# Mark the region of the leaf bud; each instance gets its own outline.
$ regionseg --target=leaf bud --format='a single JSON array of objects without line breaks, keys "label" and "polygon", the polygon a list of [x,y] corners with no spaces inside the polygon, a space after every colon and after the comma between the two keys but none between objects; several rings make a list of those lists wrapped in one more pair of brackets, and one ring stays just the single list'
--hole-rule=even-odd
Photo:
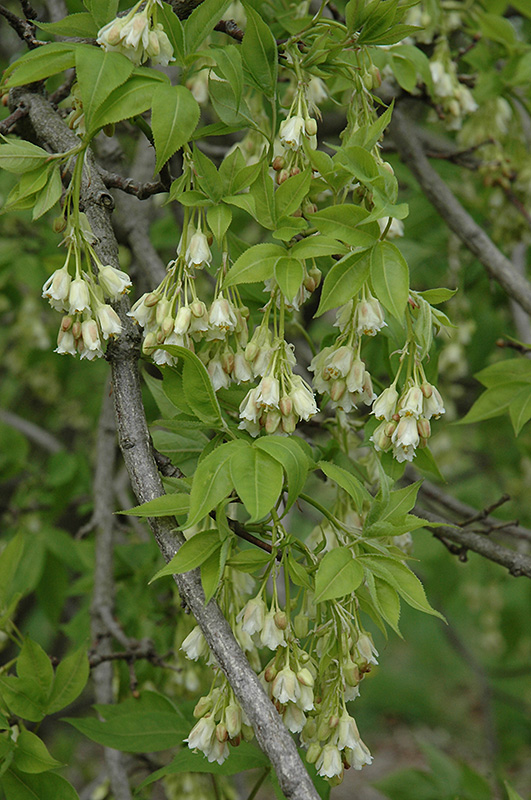
[{"label": "leaf bud", "polygon": [[113,123],[109,123],[102,128],[103,132],[107,137],[111,138],[114,136],[115,130],[115,124]]},{"label": "leaf bud", "polygon": [[283,611],[277,611],[274,616],[274,620],[276,627],[282,630],[286,630],[288,626],[288,619],[286,613]]}]

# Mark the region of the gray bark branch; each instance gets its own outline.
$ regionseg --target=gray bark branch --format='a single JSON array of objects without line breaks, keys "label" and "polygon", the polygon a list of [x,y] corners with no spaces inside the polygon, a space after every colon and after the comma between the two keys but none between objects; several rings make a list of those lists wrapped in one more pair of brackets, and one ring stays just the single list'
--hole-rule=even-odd
[{"label": "gray bark branch", "polygon": [[[269,758],[277,774],[282,791],[291,800],[318,800],[319,796],[300,758],[293,740],[236,641],[229,625],[215,602],[205,603],[199,575],[193,572],[174,576],[181,596],[195,617],[214,655],[251,722],[259,745]],[[109,346],[107,357],[111,364],[114,401],[119,442],[134,491],[139,503],[161,496],[165,492],[151,451],[151,443],[142,401],[138,366],[140,336],[137,328],[126,314],[129,304],[125,297],[116,306],[122,321],[123,331],[120,337]],[[24,130],[27,137],[57,152],[66,150],[80,142],[54,111],[44,97],[22,90],[12,94],[12,103],[23,100],[29,110],[24,122],[28,127]],[[98,254],[104,263],[118,266],[117,245],[110,221],[109,197],[96,165],[89,158],[90,181],[83,181],[82,197],[85,210],[93,231],[99,237]],[[148,521],[166,563],[174,556],[183,540],[183,536],[175,531],[175,523],[168,518],[156,518]]]},{"label": "gray bark branch", "polygon": [[510,260],[499,250],[489,237],[460,203],[447,185],[429,163],[413,126],[403,110],[396,108],[388,131],[402,159],[407,165],[419,183],[422,190],[448,226],[485,267],[488,273],[527,313],[531,315],[531,285],[514,267]]}]

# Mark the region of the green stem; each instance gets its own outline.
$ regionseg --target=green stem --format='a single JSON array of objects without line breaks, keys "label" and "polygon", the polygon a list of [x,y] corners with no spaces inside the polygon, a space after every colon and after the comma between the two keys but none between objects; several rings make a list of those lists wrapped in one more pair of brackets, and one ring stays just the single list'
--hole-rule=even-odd
[{"label": "green stem", "polygon": [[251,790],[250,794],[248,796],[247,800],[253,800],[257,794],[262,784],[268,775],[269,775],[270,769],[269,767],[266,767]]}]

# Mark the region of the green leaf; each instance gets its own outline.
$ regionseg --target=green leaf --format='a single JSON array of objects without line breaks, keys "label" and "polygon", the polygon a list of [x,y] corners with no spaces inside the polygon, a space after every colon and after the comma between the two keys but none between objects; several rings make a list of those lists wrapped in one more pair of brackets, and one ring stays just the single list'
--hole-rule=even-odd
[{"label": "green leaf", "polygon": [[168,345],[163,348],[174,356],[183,360],[182,383],[186,401],[193,415],[197,417],[202,421],[224,425],[220,407],[209,376],[205,367],[198,357],[188,349],[175,345]]},{"label": "green leaf", "polygon": [[93,16],[87,12],[70,14],[63,19],[52,23],[42,22],[35,20],[35,25],[40,29],[55,35],[71,37],[88,38],[96,38],[98,33],[98,26],[95,22]]},{"label": "green leaf", "polygon": [[404,564],[392,558],[384,557],[360,556],[359,560],[365,567],[388,582],[411,607],[444,620],[443,616],[439,612],[432,608],[427,599],[422,584],[415,574]]},{"label": "green leaf", "polygon": [[236,105],[235,110],[239,110],[243,89],[243,77],[242,58],[240,49],[234,45],[227,45],[221,48],[211,49],[210,51],[216,61],[216,65],[213,69],[216,74],[223,79],[227,81],[234,93]]},{"label": "green leaf", "polygon": [[226,81],[214,80],[210,77],[209,82],[209,96],[213,107],[220,120],[228,126],[238,128],[245,124],[256,130],[256,124],[253,119],[252,114],[244,98],[239,100],[232,86]]},{"label": "green leaf", "polygon": [[137,69],[125,83],[113,90],[102,105],[94,115],[91,127],[95,130],[109,124],[113,124],[139,115],[150,109],[155,89],[158,85],[158,81],[136,74]]},{"label": "green leaf", "polygon": [[318,234],[314,234],[303,239],[295,243],[290,250],[290,255],[303,259],[307,258],[336,255],[342,255],[349,252],[347,248],[336,240],[330,237]]},{"label": "green leaf", "polygon": [[12,173],[21,174],[35,171],[49,160],[50,154],[41,148],[29,142],[20,140],[18,141],[10,141],[6,144],[0,144],[0,167],[5,170]]},{"label": "green leaf", "polygon": [[402,322],[405,309],[409,294],[409,271],[406,261],[396,246],[386,242],[378,242],[373,249],[371,255],[371,281],[375,295],[382,304],[398,321]]},{"label": "green leaf", "polygon": [[380,230],[377,223],[371,223],[361,228],[359,227],[369,215],[367,211],[359,206],[351,204],[341,204],[343,205],[331,206],[321,210],[312,215],[311,219],[312,225],[325,235],[335,238],[352,247],[360,247],[367,248],[373,246],[380,234]]},{"label": "green leaf", "polygon": [[217,448],[200,461],[194,476],[190,496],[190,509],[188,517],[183,527],[188,528],[195,524],[204,517],[224,499],[228,496],[234,487],[229,464],[234,452],[238,448],[247,446],[243,440],[238,440],[226,443]]},{"label": "green leaf", "polygon": [[275,191],[275,206],[277,218],[290,215],[298,209],[308,194],[310,188],[311,176],[311,169],[308,168],[303,171],[285,180]]},{"label": "green leaf", "polygon": [[328,311],[344,304],[357,295],[369,275],[370,267],[370,255],[371,251],[367,249],[363,251],[346,255],[331,268],[324,281],[321,294],[321,299],[315,317],[319,316]]},{"label": "green leaf", "polygon": [[20,531],[6,544],[0,555],[0,606],[5,607],[11,599],[13,590],[13,580],[24,551],[24,536]]},{"label": "green leaf", "polygon": [[43,696],[41,687],[35,678],[17,678],[13,676],[4,676],[0,673],[0,691],[3,703],[7,706],[12,713],[26,720],[34,722],[40,722],[45,715],[45,710],[47,698]]},{"label": "green leaf", "polygon": [[238,258],[228,272],[224,282],[224,287],[245,283],[261,282],[273,276],[275,262],[281,257],[286,256],[287,250],[280,245],[264,243],[260,243],[249,248]]},{"label": "green leaf", "polygon": [[221,246],[225,235],[232,221],[232,210],[225,204],[222,203],[207,209],[207,222],[219,246]]},{"label": "green leaf", "polygon": [[194,172],[195,172],[194,185],[205,193],[216,203],[221,199],[221,183],[217,169],[211,160],[194,144],[193,152]]},{"label": "green leaf", "polygon": [[515,398],[527,385],[521,382],[506,382],[505,384],[487,389],[476,401],[465,416],[454,424],[468,424],[486,420],[503,414],[509,407]]},{"label": "green leaf", "polygon": [[210,0],[196,7],[184,23],[184,27],[187,56],[193,54],[204,40],[211,32],[230,4],[231,0]]},{"label": "green leaf", "polygon": [[175,755],[170,763],[150,775],[142,782],[138,788],[140,790],[167,775],[176,774],[184,772],[213,774],[218,775],[235,775],[247,770],[258,768],[264,769],[269,766],[266,756],[255,746],[243,741],[238,747],[232,749],[230,758],[226,759],[221,765],[216,762],[208,762],[202,754],[192,751],[187,748],[183,749]]},{"label": "green leaf", "polygon": [[189,725],[184,719],[175,713],[156,711],[151,712],[143,711],[127,713],[106,721],[89,718],[83,719],[65,718],[64,720],[75,728],[88,738],[104,746],[131,753],[157,752],[181,745],[183,738],[188,734]]},{"label": "green leaf", "polygon": [[22,728],[17,739],[13,762],[13,766],[21,772],[34,774],[44,772],[62,766],[62,764],[51,756],[42,740],[38,736]]},{"label": "green leaf", "polygon": [[79,800],[79,796],[72,785],[66,780],[55,773],[47,772],[36,774],[19,773],[10,769],[1,777],[1,783],[5,793],[5,800],[60,800]]},{"label": "green leaf", "polygon": [[457,289],[453,290],[442,287],[442,288],[427,290],[420,292],[416,292],[431,305],[437,305],[450,299],[457,293]]},{"label": "green leaf", "polygon": [[223,573],[226,561],[227,549],[229,545],[229,541],[225,541],[222,546],[217,548],[202,564],[200,569],[201,573],[201,581],[205,597],[205,604],[207,604],[214,596],[219,586]]},{"label": "green leaf", "polygon": [[82,647],[69,655],[61,661],[56,670],[53,684],[47,707],[47,713],[52,714],[68,706],[81,694],[88,680],[90,668],[85,648]]},{"label": "green leaf", "polygon": [[62,194],[62,185],[60,165],[56,163],[49,172],[47,183],[39,192],[36,197],[36,201],[32,213],[32,219],[35,220],[39,218],[52,208],[60,199]]},{"label": "green leaf", "polygon": [[309,466],[309,461],[302,449],[297,444],[295,438],[289,438],[277,436],[270,436],[258,438],[254,444],[255,448],[263,450],[282,465],[286,475],[288,488],[288,493],[286,505],[286,511],[292,506],[302,490],[306,482]]},{"label": "green leaf", "polygon": [[531,418],[531,386],[525,386],[513,399],[509,406],[509,412],[515,435],[518,436],[522,428]]},{"label": "green leaf", "polygon": [[118,12],[119,0],[85,0],[84,4],[89,10],[94,18],[96,23],[100,28],[115,18]]},{"label": "green leaf", "polygon": [[122,54],[115,52],[107,52],[98,47],[79,45],[76,49],[76,74],[81,93],[86,128],[89,133],[93,130],[92,123],[95,113],[115,88],[125,83],[130,76],[134,67],[132,61]]},{"label": "green leaf", "polygon": [[531,361],[527,359],[516,358],[517,359],[504,360],[491,365],[476,373],[473,376],[487,388],[494,388],[500,384],[505,385],[508,383],[531,383]]},{"label": "green leaf", "polygon": [[272,98],[275,94],[278,68],[278,55],[276,42],[270,28],[257,12],[246,2],[245,9],[247,21],[241,49],[244,64],[255,86],[264,92],[267,97]]},{"label": "green leaf", "polygon": [[182,516],[188,512],[190,503],[190,499],[188,495],[183,493],[177,494],[167,494],[153,499],[131,509],[118,512],[118,513],[140,517]]},{"label": "green leaf", "polygon": [[176,60],[176,65],[183,66],[185,62],[185,52],[184,29],[182,22],[172,8],[168,3],[163,2],[157,9],[157,21],[162,24],[165,32],[169,39],[173,49],[173,54]]},{"label": "green leaf", "polygon": [[385,621],[389,624],[392,629],[400,635],[398,626],[400,615],[400,601],[397,591],[387,582],[375,576],[374,581],[374,589],[376,593],[378,602],[378,609]]},{"label": "green leaf", "polygon": [[264,227],[274,231],[276,225],[276,218],[275,195],[274,184],[269,172],[268,165],[264,161],[257,178],[252,185],[250,189],[250,193],[255,202],[255,219]]},{"label": "green leaf", "polygon": [[254,573],[263,568],[270,563],[273,557],[272,554],[261,549],[246,549],[235,554],[228,560],[228,565],[243,572]]},{"label": "green leaf", "polygon": [[40,645],[29,638],[26,638],[19,654],[16,667],[18,676],[23,679],[35,680],[39,687],[39,697],[48,698],[54,678],[53,668],[49,657]]},{"label": "green leaf", "polygon": [[287,560],[287,565],[290,578],[294,584],[305,587],[310,590],[313,588],[310,581],[307,570],[304,565],[297,561],[295,559],[290,553],[288,553]]},{"label": "green leaf", "polygon": [[216,550],[220,547],[220,543],[219,532],[214,529],[199,532],[182,544],[175,556],[150,579],[149,584],[162,577],[169,575],[184,573],[194,569],[199,566]]},{"label": "green leaf", "polygon": [[152,127],[157,157],[156,162],[155,172],[159,172],[164,165],[173,154],[189,140],[198,123],[200,114],[199,106],[188,88],[181,86],[160,85],[154,90],[152,104]]},{"label": "green leaf", "polygon": [[75,66],[75,44],[58,42],[49,44],[30,51],[9,66],[4,74],[4,78],[9,77],[4,85],[8,88],[26,85],[41,80]]},{"label": "green leaf", "polygon": [[352,552],[348,548],[340,547],[326,553],[320,563],[315,578],[315,593],[314,602],[318,603],[352,594],[359,585],[363,579],[363,569],[361,564],[353,558]]},{"label": "green leaf", "polygon": [[234,486],[250,516],[250,521],[254,522],[267,516],[275,505],[282,489],[283,481],[283,470],[279,462],[267,454],[263,449],[249,445],[235,450],[230,462],[230,472]]},{"label": "green leaf", "polygon": [[277,260],[274,267],[274,277],[279,287],[287,301],[294,300],[301,286],[304,276],[304,267],[301,261],[295,258],[284,257]]},{"label": "green leaf", "polygon": [[353,501],[357,511],[361,513],[365,499],[371,501],[370,495],[357,478],[345,469],[333,463],[325,461],[319,461],[318,466],[325,474],[339,486],[344,489]]},{"label": "green leaf", "polygon": [[508,800],[524,800],[520,794],[510,785],[508,781],[504,781],[504,785],[507,793]]}]

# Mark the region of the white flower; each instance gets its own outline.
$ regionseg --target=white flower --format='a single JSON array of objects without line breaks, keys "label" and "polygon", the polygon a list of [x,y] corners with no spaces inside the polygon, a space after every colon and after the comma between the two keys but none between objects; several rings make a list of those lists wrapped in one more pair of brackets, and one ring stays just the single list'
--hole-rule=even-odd
[{"label": "white flower", "polygon": [[109,336],[120,335],[122,328],[119,316],[109,304],[101,304],[97,307],[96,314],[97,318],[103,337],[106,340]]},{"label": "white flower", "polygon": [[451,76],[446,69],[444,64],[438,60],[430,61],[430,70],[435,92],[439,97],[452,97],[454,94],[454,82]]},{"label": "white flower", "polygon": [[311,711],[314,707],[314,695],[313,688],[307,685],[301,684],[299,697],[297,701],[297,706],[303,711]]},{"label": "white flower", "polygon": [[422,416],[429,420],[433,417],[438,418],[445,413],[445,409],[441,395],[435,386],[428,384],[423,384],[422,388],[424,397],[423,406],[423,411]]},{"label": "white flower", "polygon": [[260,418],[262,411],[261,407],[257,403],[258,390],[257,386],[249,391],[240,405],[239,410],[239,415],[241,419],[249,420],[255,422],[257,422]]},{"label": "white flower", "polygon": [[215,729],[216,725],[214,719],[211,717],[202,717],[192,729],[187,739],[183,740],[187,742],[190,749],[198,749],[205,753],[209,751],[215,738]]},{"label": "white flower", "polygon": [[68,298],[69,302],[69,313],[80,313],[90,308],[90,296],[87,284],[82,278],[77,278],[72,281],[70,285]]},{"label": "white flower", "polygon": [[334,351],[327,357],[323,371],[323,376],[327,379],[334,380],[341,377],[346,377],[350,370],[354,359],[354,353],[351,347],[343,345]]},{"label": "white flower", "polygon": [[376,428],[370,438],[374,445],[376,451],[380,451],[384,452],[388,450],[391,445],[391,439],[387,432],[388,421],[384,421]]},{"label": "white flower", "polygon": [[275,623],[275,611],[271,610],[265,615],[264,622],[260,635],[261,645],[275,651],[280,646],[286,646],[286,641],[284,631],[277,627]]},{"label": "white flower", "polygon": [[283,715],[283,721],[285,726],[293,733],[297,733],[302,731],[306,722],[306,717],[300,707],[292,703],[288,703]]},{"label": "white flower", "polygon": [[419,443],[419,435],[417,427],[417,421],[415,417],[411,416],[403,416],[397,426],[391,437],[392,443],[398,447],[417,447]]},{"label": "white flower", "polygon": [[341,775],[343,771],[343,765],[339,750],[335,745],[327,744],[323,748],[317,760],[315,765],[319,775],[323,777],[333,778],[333,777]]},{"label": "white flower", "polygon": [[126,22],[126,18],[115,18],[100,29],[96,40],[98,44],[107,50],[115,49],[120,42],[122,35],[122,30]]},{"label": "white flower", "polygon": [[[404,226],[402,220],[391,218],[391,223],[387,231],[386,238],[390,239],[402,237],[404,236]],[[381,233],[383,233],[387,227],[389,220],[388,216],[377,220],[380,228]]]},{"label": "white flower", "polygon": [[308,421],[312,417],[317,414],[318,410],[313,393],[307,383],[299,375],[293,375],[292,387],[289,396],[292,402],[294,412],[298,415],[300,419]]},{"label": "white flower", "polygon": [[85,348],[90,351],[101,351],[101,342],[98,327],[96,321],[90,318],[82,322],[81,329],[83,343]]},{"label": "white flower", "polygon": [[209,762],[215,761],[221,765],[229,755],[229,749],[227,741],[220,742],[215,736],[210,748],[204,752]]},{"label": "white flower", "polygon": [[231,739],[239,735],[241,731],[242,716],[240,704],[232,702],[226,708],[224,717],[225,721],[225,724],[229,738]]},{"label": "white flower", "polygon": [[279,409],[279,396],[280,388],[278,379],[272,376],[268,375],[261,380],[257,388],[258,392],[256,396],[256,402],[258,406],[263,406],[267,411],[274,408]]},{"label": "white flower", "polygon": [[209,653],[209,649],[205,639],[199,626],[195,626],[193,630],[188,635],[184,640],[181,646],[181,650],[183,650],[187,658],[194,661],[198,660],[199,657],[205,656]]},{"label": "white flower", "polygon": [[67,354],[76,355],[76,346],[75,341],[73,335],[71,331],[62,331],[62,329],[59,333],[57,343],[57,348],[53,351],[60,354]]},{"label": "white flower", "polygon": [[98,281],[105,295],[112,299],[116,299],[127,291],[128,288],[132,286],[129,276],[124,272],[109,265],[101,267],[98,276]]},{"label": "white flower", "polygon": [[242,621],[241,625],[243,630],[250,635],[261,631],[263,627],[267,608],[266,604],[261,597],[256,597],[249,600],[238,616],[238,620]]},{"label": "white flower", "polygon": [[326,84],[321,80],[323,79],[314,76],[310,80],[307,89],[307,96],[308,102],[311,108],[318,106],[328,98],[328,93],[326,88]]},{"label": "white flower", "polygon": [[412,416],[417,418],[423,415],[423,406],[424,396],[420,386],[415,384],[409,388],[400,400],[398,413],[400,417]]},{"label": "white flower", "polygon": [[175,318],[174,328],[174,332],[179,335],[186,334],[189,330],[192,318],[192,312],[189,306],[181,306],[178,311]]},{"label": "white flower", "polygon": [[373,405],[371,413],[375,415],[376,419],[390,421],[396,410],[396,404],[399,396],[394,384],[385,389],[382,393],[376,400]]},{"label": "white flower", "polygon": [[370,765],[373,759],[369,750],[363,741],[360,738],[353,748],[351,753],[349,753],[349,762],[354,769],[359,770],[365,765]]},{"label": "white flower", "polygon": [[216,338],[223,338],[227,332],[231,332],[236,328],[237,320],[231,302],[219,294],[218,298],[212,303],[209,314],[210,332],[214,332]]},{"label": "white flower", "polygon": [[242,352],[237,352],[234,357],[234,362],[233,379],[237,384],[244,383],[251,381],[253,377],[252,368]]},{"label": "white flower", "polygon": [[146,9],[134,15],[131,19],[126,22],[121,31],[121,39],[124,46],[133,50],[137,50],[141,42],[144,49],[148,48],[149,42],[149,19],[146,13]]},{"label": "white flower", "polygon": [[145,293],[136,301],[127,315],[133,318],[137,323],[143,327],[146,327],[152,320],[155,315],[155,305],[146,305],[146,299],[152,297],[152,293]]},{"label": "white flower", "polygon": [[358,334],[361,334],[373,336],[387,324],[384,319],[382,308],[378,300],[371,295],[366,299],[362,300],[356,307],[356,330]]},{"label": "white flower", "polygon": [[337,747],[341,750],[348,748],[354,748],[360,739],[359,732],[355,720],[346,712],[344,712],[339,721],[338,726]]},{"label": "white flower", "polygon": [[334,327],[338,327],[342,333],[346,327],[350,322],[352,314],[353,306],[353,300],[350,300],[344,305],[340,307],[336,313],[336,319],[334,323]]},{"label": "white flower", "polygon": [[55,271],[48,279],[43,286],[42,291],[42,297],[49,298],[62,303],[69,297],[69,293],[71,282],[71,278],[66,265],[60,269]]},{"label": "white flower", "polygon": [[212,254],[209,247],[206,235],[199,229],[191,236],[185,255],[185,259],[189,267],[199,268],[211,263],[212,258]]},{"label": "white flower", "polygon": [[294,150],[299,149],[302,143],[302,137],[305,132],[305,119],[301,116],[297,115],[292,117],[289,117],[281,123],[279,130],[280,141],[284,146]]},{"label": "white flower", "polygon": [[272,694],[280,703],[284,704],[290,701],[295,704],[300,694],[300,686],[295,673],[288,665],[278,672],[272,684]]},{"label": "white flower", "polygon": [[208,364],[207,370],[211,380],[215,392],[221,388],[227,388],[230,384],[230,377],[224,370],[221,362],[219,358],[213,358]]},{"label": "white flower", "polygon": [[149,32],[149,42],[146,50],[146,54],[152,61],[152,65],[157,65],[167,66],[171,61],[175,61],[173,54],[173,47],[161,24],[157,23],[155,27]]}]

